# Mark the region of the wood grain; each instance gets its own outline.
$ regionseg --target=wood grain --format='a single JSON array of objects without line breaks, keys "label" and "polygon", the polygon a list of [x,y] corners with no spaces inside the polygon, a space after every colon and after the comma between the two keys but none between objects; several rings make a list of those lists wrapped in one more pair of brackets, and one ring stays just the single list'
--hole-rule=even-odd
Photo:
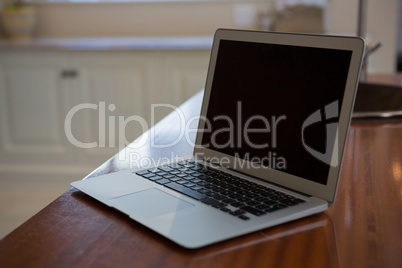
[{"label": "wood grain", "polygon": [[[9,235],[0,241],[0,258],[2,267],[401,267],[402,257],[402,120],[375,122],[352,122],[349,135],[337,198],[333,206],[323,213],[226,241],[196,250],[187,250],[180,247],[120,213],[73,189],[68,191]],[[193,149],[184,138],[170,149],[152,149],[149,144],[138,149],[125,149],[97,169],[89,177],[124,169],[131,167],[130,153],[140,152],[144,156],[156,158],[169,157],[172,152],[180,152],[180,156],[191,155]],[[180,131],[177,124],[173,123],[176,115],[172,114],[155,126],[156,140],[160,142],[173,140]],[[183,105],[182,109],[187,117],[199,114],[202,94],[198,94]],[[395,77],[387,80],[395,83],[399,79]]]}]

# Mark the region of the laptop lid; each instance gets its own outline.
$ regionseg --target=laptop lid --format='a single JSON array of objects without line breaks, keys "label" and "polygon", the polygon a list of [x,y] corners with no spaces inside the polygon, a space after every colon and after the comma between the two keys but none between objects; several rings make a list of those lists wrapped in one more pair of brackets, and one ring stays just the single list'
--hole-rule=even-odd
[{"label": "laptop lid", "polygon": [[293,34],[219,29],[215,34],[194,152],[194,156],[291,189],[324,199],[330,203],[334,202],[348,130],[350,123],[365,44],[361,38],[351,37]]}]

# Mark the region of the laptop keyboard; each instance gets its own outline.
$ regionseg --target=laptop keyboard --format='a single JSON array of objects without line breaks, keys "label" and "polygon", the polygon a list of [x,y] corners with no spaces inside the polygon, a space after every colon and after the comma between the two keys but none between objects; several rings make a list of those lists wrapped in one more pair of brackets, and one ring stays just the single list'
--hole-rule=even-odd
[{"label": "laptop keyboard", "polygon": [[261,216],[274,211],[306,202],[303,200],[295,197],[267,187],[232,175],[204,165],[195,162],[191,160],[188,160],[152,169],[135,172],[136,174],[150,180],[181,193],[229,214],[244,220],[250,220],[249,214],[256,216]]}]

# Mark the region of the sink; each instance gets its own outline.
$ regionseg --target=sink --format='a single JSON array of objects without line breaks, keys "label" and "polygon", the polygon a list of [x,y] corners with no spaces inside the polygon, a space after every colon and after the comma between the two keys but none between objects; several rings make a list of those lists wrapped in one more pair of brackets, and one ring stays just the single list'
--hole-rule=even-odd
[{"label": "sink", "polygon": [[382,118],[385,119],[398,117],[402,118],[402,87],[390,85],[367,83],[360,83],[358,87],[355,103],[353,115],[353,119],[378,119]]}]

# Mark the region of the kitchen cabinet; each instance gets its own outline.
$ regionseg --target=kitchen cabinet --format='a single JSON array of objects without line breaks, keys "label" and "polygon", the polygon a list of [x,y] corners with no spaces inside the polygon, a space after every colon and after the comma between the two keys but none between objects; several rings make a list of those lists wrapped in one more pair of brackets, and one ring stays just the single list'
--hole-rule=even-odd
[{"label": "kitchen cabinet", "polygon": [[155,50],[113,51],[72,51],[56,50],[52,51],[12,50],[2,50],[0,54],[0,176],[4,178],[24,180],[36,179],[46,181],[54,179],[65,180],[66,173],[73,180],[84,176],[119,151],[120,147],[132,141],[171,111],[171,108],[159,108],[152,112],[151,104],[165,104],[177,106],[204,87],[209,59],[209,50]]}]

